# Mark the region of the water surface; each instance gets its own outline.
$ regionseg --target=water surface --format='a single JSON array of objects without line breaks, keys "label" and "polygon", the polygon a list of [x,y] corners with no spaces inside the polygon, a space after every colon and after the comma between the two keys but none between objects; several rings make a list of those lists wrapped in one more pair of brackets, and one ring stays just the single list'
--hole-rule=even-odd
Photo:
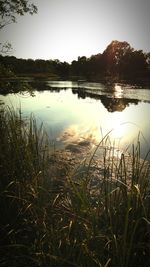
[{"label": "water surface", "polygon": [[51,82],[47,81],[45,85],[49,86],[45,89],[44,85],[41,82],[41,91],[35,91],[33,96],[29,96],[29,94],[9,94],[6,96],[0,96],[0,98],[5,104],[14,106],[22,109],[23,115],[27,115],[33,113],[37,119],[39,123],[43,122],[46,129],[51,139],[55,141],[55,146],[58,148],[65,148],[66,145],[70,143],[76,143],[83,140],[88,140],[92,144],[98,143],[104,135],[110,132],[110,144],[119,146],[122,151],[126,149],[131,143],[136,143],[139,135],[142,147],[141,154],[142,158],[150,147],[150,88],[141,88],[137,86],[115,84],[113,85],[106,85],[98,83],[76,82]]}]

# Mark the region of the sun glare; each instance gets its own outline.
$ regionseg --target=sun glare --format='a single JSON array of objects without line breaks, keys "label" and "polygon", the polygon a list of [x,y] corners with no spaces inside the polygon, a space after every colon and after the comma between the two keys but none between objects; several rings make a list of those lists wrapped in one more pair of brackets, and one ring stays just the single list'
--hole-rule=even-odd
[{"label": "sun glare", "polygon": [[112,134],[114,138],[119,139],[123,138],[127,132],[127,129],[126,124],[121,123],[116,121],[114,121],[113,125],[113,129]]},{"label": "sun glare", "polygon": [[114,97],[119,98],[121,98],[123,95],[123,90],[121,86],[116,84],[114,88],[115,89],[114,93]]}]

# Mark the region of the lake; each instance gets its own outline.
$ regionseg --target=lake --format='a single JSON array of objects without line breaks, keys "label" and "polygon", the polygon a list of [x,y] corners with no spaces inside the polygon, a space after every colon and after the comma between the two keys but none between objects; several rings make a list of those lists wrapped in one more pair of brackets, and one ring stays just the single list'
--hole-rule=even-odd
[{"label": "lake", "polygon": [[76,82],[72,82],[68,81],[64,82],[39,81],[40,91],[34,91],[34,96],[30,96],[29,93],[8,94],[7,96],[0,95],[0,100],[4,102],[7,105],[12,105],[16,108],[21,108],[23,115],[34,114],[38,123],[44,123],[44,126],[51,140],[54,142],[57,149],[64,148],[69,144],[76,144],[80,141],[87,141],[92,145],[90,146],[97,144],[109,131],[109,144],[120,148],[121,152],[126,150],[131,144],[136,143],[138,138],[140,138],[141,146],[141,157],[143,158],[150,147],[150,88],[144,88],[128,84],[114,84],[90,83],[82,81]]}]

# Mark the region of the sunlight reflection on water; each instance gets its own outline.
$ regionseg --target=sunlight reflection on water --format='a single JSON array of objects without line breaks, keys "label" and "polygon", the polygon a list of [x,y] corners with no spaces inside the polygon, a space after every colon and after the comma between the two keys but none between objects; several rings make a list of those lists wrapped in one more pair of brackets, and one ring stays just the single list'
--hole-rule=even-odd
[{"label": "sunlight reflection on water", "polygon": [[114,90],[114,97],[119,98],[123,97],[123,90],[121,86],[119,85],[115,85]]},{"label": "sunlight reflection on water", "polygon": [[[142,154],[143,156],[146,149],[150,148],[150,138],[149,134],[150,130],[150,121],[149,117],[150,109],[150,90],[146,89],[141,89],[125,88],[122,86],[116,84],[111,90],[104,85],[96,83],[82,83],[84,84],[68,82],[47,82],[50,86],[50,91],[36,92],[35,90],[34,97],[28,97],[17,94],[16,95],[10,94],[6,96],[1,96],[1,98],[6,104],[21,107],[23,114],[27,115],[33,112],[39,123],[44,122],[44,125],[49,134],[50,138],[55,140],[56,144],[56,147],[63,147],[69,143],[76,143],[82,140],[90,140],[91,146],[97,144],[110,130],[110,146],[114,143],[124,149],[131,143],[137,140],[139,132],[141,132]],[[54,88],[65,88],[65,90],[55,91],[51,90],[52,86]]]}]

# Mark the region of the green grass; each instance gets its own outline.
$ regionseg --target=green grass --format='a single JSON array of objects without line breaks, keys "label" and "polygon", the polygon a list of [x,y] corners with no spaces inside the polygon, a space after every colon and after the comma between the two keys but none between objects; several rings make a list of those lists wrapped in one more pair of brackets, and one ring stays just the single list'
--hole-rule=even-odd
[{"label": "green grass", "polygon": [[[135,267],[150,267],[150,162],[140,159],[140,142],[138,141],[136,147],[132,146],[132,155],[121,154],[121,158],[115,158],[113,151],[108,148],[104,148],[102,144],[107,143],[108,135],[102,139],[89,159],[82,162],[78,168],[69,170],[60,186],[50,166],[53,162],[49,151],[50,146],[48,138],[42,126],[38,127],[33,116],[25,120],[20,112],[8,108],[0,111],[0,135],[1,139],[0,150],[0,266],[11,266],[16,267],[23,266],[37,266],[48,267],[52,266],[67,267],[75,266],[80,267]],[[102,150],[103,157],[98,159],[97,154],[98,150]],[[95,180],[94,172],[95,168],[99,174]]]}]

